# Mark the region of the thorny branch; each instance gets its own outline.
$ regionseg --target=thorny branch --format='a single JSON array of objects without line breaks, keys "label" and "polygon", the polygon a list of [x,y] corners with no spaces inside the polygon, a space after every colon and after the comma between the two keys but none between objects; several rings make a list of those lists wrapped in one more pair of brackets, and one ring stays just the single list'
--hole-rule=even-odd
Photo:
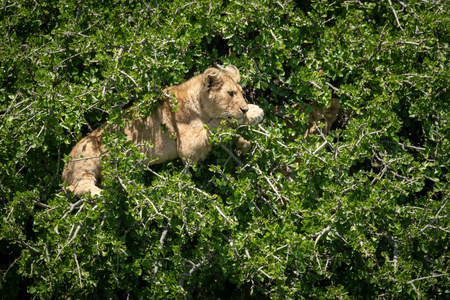
[{"label": "thorny branch", "polygon": [[391,0],[387,0],[391,9],[392,10],[398,26],[403,32],[404,30],[401,25],[398,18],[397,14],[394,8],[393,8]]},{"label": "thorny branch", "polygon": [[192,266],[190,270],[186,273],[183,274],[179,281],[179,285],[182,289],[183,287],[184,281],[186,277],[192,276],[193,273],[198,269],[203,266],[207,263],[212,260],[214,254],[212,253],[210,253],[204,260],[196,264],[189,260],[182,257],[180,258],[183,260],[188,264]]},{"label": "thorny branch", "polygon": [[392,261],[394,265],[394,270],[397,270],[397,266],[399,255],[398,250],[396,237],[391,234],[393,233],[389,232],[388,233],[387,237],[393,248],[393,259]]},{"label": "thorny branch", "polygon": [[79,279],[80,286],[83,287],[82,278],[80,267],[76,253],[76,248],[74,244],[73,251],[73,257],[76,263]]},{"label": "thorny branch", "polygon": [[427,225],[422,228],[419,232],[420,233],[422,233],[427,229],[431,227],[433,227],[434,223],[439,219],[439,215],[446,206],[450,200],[450,194],[448,194],[444,200],[444,202],[442,206],[440,208],[436,214]]},{"label": "thorny branch", "polygon": [[[161,235],[160,240],[160,245],[158,248],[160,252],[163,248],[167,234],[171,225],[171,219],[169,219],[169,220],[164,228],[164,229]],[[158,267],[158,261],[155,262],[154,273],[154,279],[157,277],[159,268]]]},{"label": "thorny branch", "polygon": [[407,284],[413,284],[414,282],[428,279],[440,277],[444,276],[448,276],[448,274],[431,274],[433,275],[417,278],[413,279],[407,282]]}]

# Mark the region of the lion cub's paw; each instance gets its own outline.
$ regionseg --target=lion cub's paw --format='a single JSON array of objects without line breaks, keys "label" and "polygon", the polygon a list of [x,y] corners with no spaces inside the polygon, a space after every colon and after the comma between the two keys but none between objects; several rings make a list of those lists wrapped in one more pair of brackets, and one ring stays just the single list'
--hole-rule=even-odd
[{"label": "lion cub's paw", "polygon": [[244,153],[248,152],[251,148],[252,146],[251,142],[248,141],[243,138],[244,137],[239,136],[233,139],[234,143],[237,147],[240,150]]},{"label": "lion cub's paw", "polygon": [[249,109],[245,115],[243,122],[244,124],[253,125],[257,124],[261,122],[264,116],[264,112],[259,106],[251,104],[248,104]]}]

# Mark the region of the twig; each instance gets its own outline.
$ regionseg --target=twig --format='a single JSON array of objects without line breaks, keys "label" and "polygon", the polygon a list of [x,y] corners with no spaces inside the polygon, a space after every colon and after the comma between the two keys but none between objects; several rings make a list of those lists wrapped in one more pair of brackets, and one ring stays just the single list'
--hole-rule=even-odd
[{"label": "twig", "polygon": [[325,228],[319,232],[311,235],[312,238],[316,236],[318,237],[315,240],[314,247],[315,247],[321,237],[325,234],[329,232],[332,228],[333,227],[329,226]]},{"label": "twig", "polygon": [[319,134],[327,145],[329,146],[334,154],[336,154],[336,149],[334,149],[334,146],[328,141],[323,133],[323,132],[319,126],[317,126],[316,122],[314,122],[315,126],[318,130]]},{"label": "twig", "polygon": [[127,77],[133,82],[135,86],[139,88],[139,86],[133,78],[125,72],[121,70],[118,70],[119,72]]},{"label": "twig", "polygon": [[[412,73],[404,73],[406,74],[402,74],[399,76],[404,76],[408,78],[406,79],[414,78],[412,77],[417,77],[423,79],[434,79],[434,77],[425,75],[421,75]],[[413,42],[403,42],[406,44],[410,44]]]},{"label": "twig", "polygon": [[315,257],[321,272],[323,271],[322,268],[319,258],[317,254],[318,253],[315,253]]},{"label": "twig", "polygon": [[213,7],[212,6],[212,1],[210,0],[209,3],[209,10],[207,14],[205,15],[208,16],[212,13],[211,12]]},{"label": "twig", "polygon": [[[311,155],[318,159],[324,163],[327,164],[327,161],[322,158],[318,156],[316,156],[316,153],[322,149],[327,143],[323,143],[313,152],[311,152],[311,150],[304,146],[303,143],[300,143],[300,144],[303,148],[305,150]],[[310,160],[310,159],[308,159],[306,163],[307,166]]]},{"label": "twig", "polygon": [[331,84],[332,83],[326,82],[324,83],[327,85],[337,93],[341,91],[336,87]]},{"label": "twig", "polygon": [[[78,225],[70,239],[67,243],[67,245],[71,243],[76,237],[78,235],[80,228],[81,230],[81,225]],[[73,227],[72,228],[73,230]],[[70,237],[70,234],[69,235]]]},{"label": "twig", "polygon": [[87,200],[83,199],[81,199],[75,203],[71,205],[68,211],[63,217],[62,219],[64,219],[67,214],[67,213],[71,213],[72,212],[77,208],[83,204]]},{"label": "twig", "polygon": [[[69,239],[65,245],[59,250],[56,258],[56,262],[58,260],[61,254],[63,249],[69,245],[71,244],[78,234],[81,228],[81,225],[78,225],[74,232],[73,230],[75,225],[72,225],[71,231],[69,233]],[[72,233],[73,231],[73,235]]]},{"label": "twig", "polygon": [[6,282],[4,281],[10,269],[16,264],[18,260],[22,259],[22,255],[21,255],[15,259],[8,267],[4,273],[3,276],[3,282]]},{"label": "twig", "polygon": [[119,49],[116,59],[115,58],[116,62],[115,69],[119,68],[118,67],[118,65],[119,59],[123,52],[123,48],[119,48]]},{"label": "twig", "polygon": [[236,222],[226,216],[220,209],[215,202],[213,197],[205,192],[196,187],[190,186],[188,186],[186,187],[194,190],[200,193],[208,198],[209,198],[211,203],[214,207],[219,213],[222,217],[226,219],[229,223],[234,223]]},{"label": "twig", "polygon": [[[281,196],[278,191],[268,177],[264,175],[260,169],[253,166],[252,169],[256,171],[259,176],[263,176],[267,183],[268,183],[272,190],[276,195],[278,200],[281,200],[283,203],[283,199],[285,199],[285,197]],[[241,161],[235,156],[231,150],[230,150],[225,146],[221,143],[219,143],[219,144],[223,150],[229,154],[236,162],[238,165],[242,167],[243,165]],[[274,211],[272,212],[276,213],[275,209],[269,204],[271,203],[265,203]]]},{"label": "twig", "polygon": [[450,194],[448,194],[444,201],[444,203],[440,208],[439,210],[429,223],[420,230],[419,233],[420,233],[424,232],[427,228],[431,227],[435,221],[439,218],[439,215],[441,212],[445,207],[449,201],[450,199]]},{"label": "twig", "polygon": [[[407,41],[400,41],[395,44],[399,45],[409,45],[416,46],[418,47],[422,45],[425,41],[424,40],[419,42]],[[430,50],[435,49],[432,47],[424,46],[423,48],[426,50]],[[418,76],[424,78],[429,76]],[[429,77],[432,78],[434,77]]]},{"label": "twig", "polygon": [[447,274],[431,274],[433,275],[418,278],[414,279],[411,280],[406,283],[409,284],[413,284],[413,282],[418,281],[424,280],[432,278],[440,277],[445,276],[447,276]]},{"label": "twig", "polygon": [[70,163],[79,161],[83,161],[91,159],[99,158],[102,156],[98,155],[96,156],[88,157],[84,157],[77,159],[73,159],[67,162]]},{"label": "twig", "polygon": [[241,161],[233,154],[231,150],[230,150],[221,143],[219,143],[220,147],[226,152],[230,155],[237,164],[242,167],[243,165]]},{"label": "twig", "polygon": [[272,280],[273,280],[273,278],[263,271],[262,268],[266,267],[264,266],[261,267],[256,271],[260,272],[268,278]]},{"label": "twig", "polygon": [[161,235],[160,239],[160,243],[159,250],[163,250],[162,249],[164,245],[164,241],[169,230],[171,224],[171,220],[170,218],[164,229]]},{"label": "twig", "polygon": [[429,228],[431,228],[443,231],[449,234],[450,234],[450,230],[448,228],[444,228],[439,226],[430,225]]},{"label": "twig", "polygon": [[77,53],[65,59],[59,63],[59,66],[63,66],[61,65],[68,60],[69,60],[80,55],[85,54],[84,52],[79,52],[81,53]]},{"label": "twig", "polygon": [[78,9],[75,21],[75,22],[73,23],[78,24],[79,19],[82,14],[88,9],[86,8],[82,10],[82,5],[84,1],[79,1],[77,5],[78,7]]},{"label": "twig", "polygon": [[12,3],[14,4],[7,5],[3,7],[0,7],[0,10],[4,10],[17,5],[17,3]]},{"label": "twig", "polygon": [[344,237],[340,235],[336,229],[333,229],[333,231],[334,235],[339,237],[340,238],[347,244],[348,244],[348,242]]},{"label": "twig", "polygon": [[157,215],[165,218],[169,220],[171,219],[167,216],[159,212],[153,202],[143,193],[142,194],[146,200],[150,203],[154,210],[156,214]]},{"label": "twig", "polygon": [[397,270],[397,264],[399,256],[398,252],[397,243],[396,239],[395,238],[392,234],[393,233],[389,232],[388,233],[387,237],[391,244],[393,248],[393,259],[392,261],[394,265],[394,270]]},{"label": "twig", "polygon": [[181,279],[179,281],[179,286],[182,288],[184,281],[185,277],[190,276],[198,269],[210,261],[213,256],[213,254],[209,254],[206,259],[197,264],[196,264],[189,260],[182,257],[180,258],[183,260],[191,265],[192,265],[192,267],[188,272],[183,274]]},{"label": "twig", "polygon": [[53,208],[52,207],[47,205],[43,203],[38,200],[33,200],[33,201],[37,206],[48,209],[55,209]]},{"label": "twig", "polygon": [[[351,152],[353,152],[355,149],[362,141],[366,135],[371,135],[380,133],[384,131],[385,130],[377,130],[379,131],[375,131],[367,134],[363,133],[359,140],[355,143],[350,151]],[[366,125],[368,124],[366,123],[365,123],[360,126]],[[359,127],[358,130],[359,132]]]},{"label": "twig", "polygon": [[23,246],[35,253],[35,254],[42,255],[42,252],[38,250],[30,245],[21,240],[19,240],[18,243]]},{"label": "twig", "polygon": [[77,257],[75,250],[75,245],[74,247],[74,251],[73,256],[77,266],[78,274],[79,278],[80,286],[83,287],[82,281],[82,277],[79,263]]},{"label": "twig", "polygon": [[156,176],[160,179],[166,181],[167,181],[167,178],[164,177],[155,172],[147,166],[147,170],[151,172],[152,174]]},{"label": "twig", "polygon": [[[171,224],[171,220],[170,218],[164,229],[162,233],[160,238],[160,242],[159,251],[161,251],[164,245],[164,241],[167,235],[169,228]],[[155,280],[158,273],[158,260],[155,264],[154,271],[154,278]]]},{"label": "twig", "polygon": [[123,181],[121,177],[119,176],[117,176],[117,180],[118,179],[120,185],[121,185],[125,192],[128,192],[128,190]]},{"label": "twig", "polygon": [[321,149],[325,147],[325,145],[330,144],[328,143],[330,142],[326,141],[320,145],[312,154],[312,155],[316,155]]},{"label": "twig", "polygon": [[316,87],[320,90],[322,90],[322,87],[318,85],[318,84],[313,81],[309,81],[309,83],[310,83]]},{"label": "twig", "polygon": [[255,67],[256,70],[259,76],[260,79],[261,77],[262,76],[257,63],[252,56],[251,58],[250,58],[253,63],[254,63]]},{"label": "twig", "polygon": [[[287,200],[286,198],[280,195],[278,191],[270,180],[265,174],[264,176],[262,172],[259,168],[253,167],[259,176],[263,176],[267,183],[268,183],[270,187],[277,197],[277,200],[280,200],[284,205],[283,199]],[[267,203],[274,213],[277,213],[274,208],[269,204],[271,203]]]},{"label": "twig", "polygon": [[273,32],[272,29],[269,29],[269,31],[271,35],[276,42],[278,42],[278,39]]},{"label": "twig", "polygon": [[365,54],[364,56],[359,65],[359,66],[363,66],[365,63],[370,61],[382,50],[383,46],[389,44],[388,42],[383,42],[384,35],[385,31],[385,29],[387,26],[387,24],[386,24],[381,31],[378,44],[377,45],[377,46],[371,55],[367,59],[367,57]]},{"label": "twig", "polygon": [[408,148],[420,151],[425,151],[426,149],[422,147],[413,146],[411,145],[407,145],[404,143],[399,143],[388,141],[387,142],[387,143],[394,144],[398,145],[402,147],[402,149]]},{"label": "twig", "polygon": [[398,26],[403,32],[404,30],[401,25],[398,18],[397,14],[394,8],[393,8],[391,0],[388,0],[389,5],[391,9],[392,10]]}]

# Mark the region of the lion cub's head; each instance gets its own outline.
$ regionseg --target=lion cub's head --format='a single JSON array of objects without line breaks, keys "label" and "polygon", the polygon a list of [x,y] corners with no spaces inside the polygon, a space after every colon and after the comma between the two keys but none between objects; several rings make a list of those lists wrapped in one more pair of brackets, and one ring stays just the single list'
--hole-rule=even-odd
[{"label": "lion cub's head", "polygon": [[210,68],[205,71],[202,76],[202,103],[205,110],[210,117],[214,118],[230,120],[235,119],[240,123],[243,119],[245,114],[249,108],[243,96],[241,87],[238,83],[240,76],[238,69],[234,66],[230,65],[221,71],[215,68]]}]

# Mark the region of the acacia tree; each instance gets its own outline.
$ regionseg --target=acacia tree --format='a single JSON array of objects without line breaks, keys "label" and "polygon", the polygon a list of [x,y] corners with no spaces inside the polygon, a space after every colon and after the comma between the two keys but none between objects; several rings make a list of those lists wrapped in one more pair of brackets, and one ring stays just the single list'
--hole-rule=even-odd
[{"label": "acacia tree", "polygon": [[[0,6],[1,29],[0,100],[1,285],[2,295],[9,298],[27,295],[31,298],[151,298],[339,298],[445,298],[449,296],[449,134],[449,1],[271,1],[125,1],[39,1],[6,0]],[[103,137],[111,155],[103,159],[105,191],[103,198],[75,197],[66,190],[59,177],[72,145],[104,122],[121,126],[123,109],[139,107],[143,118],[157,106],[164,87],[178,84],[212,66],[232,63],[240,69],[247,99],[263,107],[267,118],[259,127],[231,129],[213,134],[214,150],[203,163],[188,167],[177,161],[150,167],[141,163],[143,156],[117,131]],[[341,102],[340,118],[329,135],[318,134],[302,139],[308,123],[305,117],[315,103],[325,107],[334,96]],[[250,154],[241,154],[230,145],[236,130],[255,144]],[[275,105],[284,115],[274,114]]]}]

